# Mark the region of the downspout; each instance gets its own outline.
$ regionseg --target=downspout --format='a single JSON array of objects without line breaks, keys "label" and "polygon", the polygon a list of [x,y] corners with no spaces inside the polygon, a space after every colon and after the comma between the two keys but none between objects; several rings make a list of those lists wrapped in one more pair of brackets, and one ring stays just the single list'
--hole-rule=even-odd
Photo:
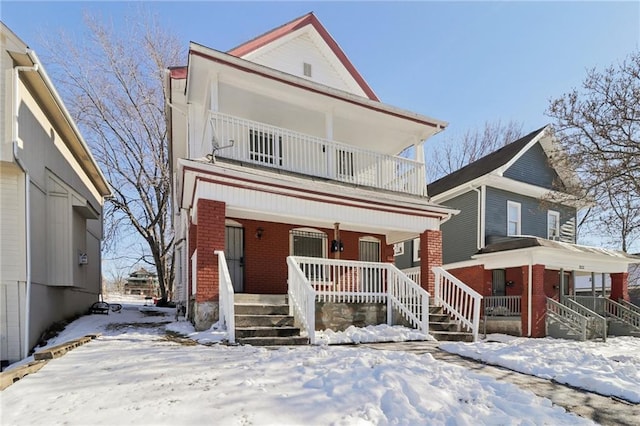
[{"label": "downspout", "polygon": [[478,206],[477,211],[477,250],[483,249],[483,245],[481,240],[482,238],[482,224],[483,222],[482,217],[482,213],[483,195],[481,190],[475,187],[471,186],[470,189],[478,193],[477,206]]},{"label": "downspout", "polygon": [[528,295],[527,300],[527,304],[528,308],[527,311],[528,329],[527,336],[531,338],[532,330],[532,311],[531,313],[532,305],[532,272],[533,260],[532,256],[530,256],[528,268],[528,286],[527,293]]},{"label": "downspout", "polygon": [[25,176],[25,234],[26,268],[25,310],[25,325],[23,347],[24,358],[28,357],[29,347],[30,313],[31,289],[31,243],[30,214],[30,175],[26,166],[18,156],[18,140],[19,108],[20,102],[19,95],[19,72],[38,71],[39,67],[37,63],[32,66],[17,66],[13,68],[14,78],[13,96],[14,94],[12,129],[12,138],[13,156],[16,163],[22,170]]}]

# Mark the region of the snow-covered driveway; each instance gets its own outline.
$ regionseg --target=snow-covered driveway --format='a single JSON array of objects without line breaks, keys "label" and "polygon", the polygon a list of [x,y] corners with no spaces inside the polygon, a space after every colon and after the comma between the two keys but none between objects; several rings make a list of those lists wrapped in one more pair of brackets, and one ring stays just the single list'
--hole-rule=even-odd
[{"label": "snow-covered driveway", "polygon": [[[434,359],[431,355],[375,350],[363,347],[317,346],[271,349],[242,346],[209,346],[180,344],[166,339],[162,323],[174,318],[157,316],[146,317],[130,307],[120,315],[83,317],[69,326],[61,336],[69,339],[71,333],[102,332],[103,336],[50,362],[37,373],[26,377],[1,393],[1,424],[6,425],[60,424],[81,425],[93,424],[178,425],[185,424],[254,425],[330,425],[444,424],[459,425],[497,424],[584,424],[588,422],[527,391]],[[107,324],[111,321],[129,322],[134,325]]]}]

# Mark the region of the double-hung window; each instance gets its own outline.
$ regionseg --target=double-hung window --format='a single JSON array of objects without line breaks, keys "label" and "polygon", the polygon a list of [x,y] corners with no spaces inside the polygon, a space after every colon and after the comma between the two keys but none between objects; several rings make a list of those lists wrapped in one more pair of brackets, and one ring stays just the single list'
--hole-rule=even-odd
[{"label": "double-hung window", "polygon": [[555,211],[549,210],[547,216],[547,223],[548,233],[547,238],[553,240],[559,240],[560,234],[560,216],[559,212]]},{"label": "double-hung window", "polygon": [[521,207],[520,203],[515,202],[511,201],[507,201],[507,236],[521,235]]}]

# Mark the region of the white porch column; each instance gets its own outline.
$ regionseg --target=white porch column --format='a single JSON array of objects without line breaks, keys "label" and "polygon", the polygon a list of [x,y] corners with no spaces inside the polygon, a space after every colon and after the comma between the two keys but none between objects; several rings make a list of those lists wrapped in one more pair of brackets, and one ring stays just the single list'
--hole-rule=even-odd
[{"label": "white porch column", "polygon": [[426,177],[426,170],[424,148],[424,141],[418,141],[414,143],[415,153],[415,160],[420,163],[424,165],[419,171],[417,175],[418,182],[416,183],[423,188],[420,194],[423,195],[427,195],[426,190],[426,184],[427,186]]},{"label": "white porch column", "polygon": [[[331,147],[327,146],[325,149],[325,153],[327,164],[327,176],[330,178],[335,178],[336,173],[335,158],[335,150]],[[334,117],[333,110],[329,110],[325,112],[325,138],[330,141],[333,141],[334,137]]]},{"label": "white porch column", "polygon": [[218,73],[211,74],[210,79],[209,110],[216,112],[219,111],[219,84],[218,75]]}]

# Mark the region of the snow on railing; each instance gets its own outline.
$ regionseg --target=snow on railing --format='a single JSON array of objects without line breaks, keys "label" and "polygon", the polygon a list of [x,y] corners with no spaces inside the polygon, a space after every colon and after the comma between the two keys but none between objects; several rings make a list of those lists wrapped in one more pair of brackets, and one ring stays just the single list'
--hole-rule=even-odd
[{"label": "snow on railing", "polygon": [[228,336],[228,342],[232,344],[235,343],[235,323],[234,300],[234,291],[224,252],[223,251],[218,250],[214,252],[218,257],[219,289],[220,321],[225,325]]},{"label": "snow on railing", "polygon": [[435,267],[431,269],[435,275],[434,305],[443,307],[445,311],[449,314],[463,326],[470,330],[473,336],[473,341],[477,341],[480,318],[480,307],[482,300],[482,296],[451,274],[441,267]]},{"label": "snow on railing", "polygon": [[343,303],[387,303],[387,324],[393,325],[393,312],[396,311],[412,325],[428,334],[428,318],[429,294],[392,264],[292,256],[287,259],[289,270],[289,295],[294,312],[299,314],[304,325],[311,330],[316,325],[309,320],[315,321],[315,301]]},{"label": "snow on railing", "polygon": [[[359,185],[418,195],[425,195],[425,165],[415,160],[380,153],[359,148],[355,146],[301,133],[294,131],[217,112],[210,112],[214,144],[225,148],[215,152],[216,156],[283,170],[345,182],[350,184]],[[192,158],[203,157],[212,152],[201,152],[192,154]]]}]

